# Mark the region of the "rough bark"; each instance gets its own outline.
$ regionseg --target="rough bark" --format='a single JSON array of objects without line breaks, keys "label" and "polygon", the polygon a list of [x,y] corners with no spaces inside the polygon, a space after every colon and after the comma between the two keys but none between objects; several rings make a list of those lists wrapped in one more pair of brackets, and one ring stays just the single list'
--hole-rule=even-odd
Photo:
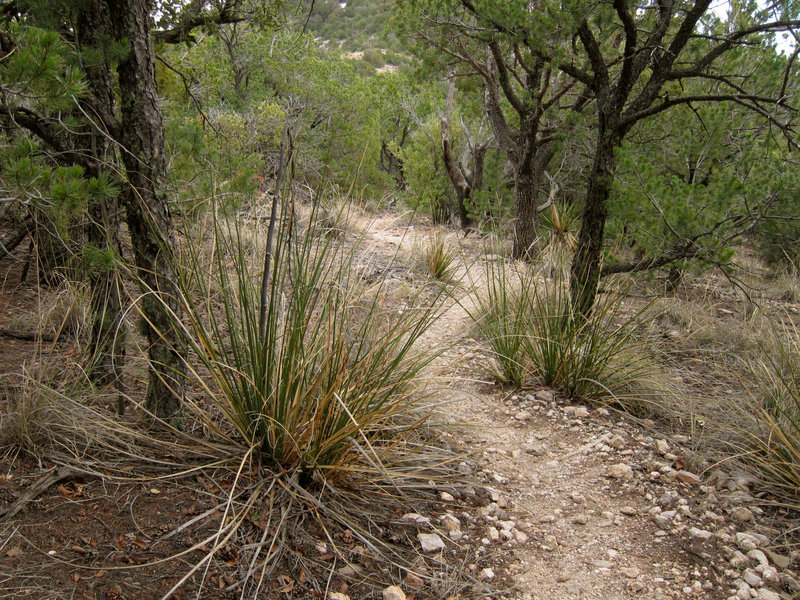
[{"label": "rough bark", "polygon": [[[91,199],[88,207],[87,242],[99,252],[109,255],[110,260],[102,260],[92,266],[90,273],[92,324],[90,346],[92,361],[88,369],[89,378],[99,387],[114,386],[119,392],[118,411],[121,415],[124,410],[122,371],[124,366],[126,334],[123,319],[123,297],[116,257],[121,255],[120,229],[121,225],[119,201],[117,197],[104,196]],[[106,60],[83,66],[90,92],[88,101],[81,101],[80,109],[92,119],[83,138],[87,153],[95,163],[97,173],[112,172],[117,161],[111,133],[115,126],[113,116],[115,103],[112,70]],[[104,47],[112,37],[112,25],[107,5],[101,0],[89,0],[80,6],[77,22],[76,35],[80,47],[92,48],[99,54],[103,53]]]},{"label": "rough bark", "polygon": [[536,257],[536,249],[538,238],[538,231],[539,199],[544,188],[545,172],[554,152],[553,145],[549,143],[538,147],[529,164],[524,162],[519,165],[515,165],[515,209],[514,232],[512,255],[514,259],[530,261]]},{"label": "rough bark", "polygon": [[155,416],[177,426],[183,425],[181,409],[184,390],[184,347],[174,327],[174,321],[181,313],[176,291],[173,255],[173,221],[163,186],[166,174],[165,141],[164,124],[156,86],[154,56],[150,27],[149,3],[145,0],[108,0],[117,39],[128,39],[130,51],[118,67],[121,108],[120,140],[123,147],[122,155],[129,186],[124,194],[127,219],[138,275],[146,292],[141,302],[143,325],[149,345],[149,380],[144,407]]},{"label": "rough bark", "polygon": [[460,167],[456,163],[452,155],[449,137],[445,135],[443,126],[443,138],[442,142],[443,150],[443,159],[446,171],[456,193],[456,208],[461,229],[465,231],[472,227],[472,222],[469,216],[466,203],[470,196],[472,189]]},{"label": "rough bark", "polygon": [[576,252],[571,265],[570,284],[571,303],[575,314],[586,317],[590,314],[596,295],[600,276],[604,228],[607,216],[607,206],[616,166],[613,149],[620,143],[608,130],[601,119],[593,163],[589,177],[581,226],[578,237]]}]

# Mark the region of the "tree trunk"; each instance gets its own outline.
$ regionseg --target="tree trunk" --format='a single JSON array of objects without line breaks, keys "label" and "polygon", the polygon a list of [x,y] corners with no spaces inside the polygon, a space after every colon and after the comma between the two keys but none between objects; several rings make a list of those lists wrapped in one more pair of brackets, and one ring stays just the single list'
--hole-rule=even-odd
[{"label": "tree trunk", "polygon": [[545,171],[553,155],[553,148],[551,143],[537,150],[528,164],[517,165],[515,171],[515,209],[514,232],[512,256],[517,260],[532,261],[536,256],[536,247],[538,239],[538,199],[541,195],[540,191],[544,189]]},{"label": "tree trunk", "polygon": [[178,427],[182,426],[182,402],[184,391],[184,348],[173,323],[181,314],[175,282],[173,247],[173,221],[163,188],[166,172],[164,124],[156,86],[154,56],[150,27],[149,3],[145,0],[108,0],[118,40],[128,39],[129,53],[118,65],[121,107],[120,137],[123,147],[122,154],[130,187],[124,194],[128,222],[138,275],[146,292],[141,301],[143,323],[149,346],[149,380],[144,407],[155,416]]},{"label": "tree trunk", "polygon": [[466,203],[470,196],[472,188],[452,155],[449,138],[445,133],[443,125],[442,140],[443,151],[442,154],[446,171],[451,182],[456,192],[456,208],[461,229],[466,231],[472,226],[472,222],[469,216]]},{"label": "tree trunk", "polygon": [[[93,383],[101,387],[112,385],[120,392],[117,410],[121,415],[124,410],[122,371],[124,366],[126,334],[123,319],[123,296],[117,260],[121,256],[119,198],[100,194],[89,199],[88,214],[89,218],[86,230],[87,241],[102,257],[90,266],[89,276],[91,291],[92,328],[90,341],[91,357],[88,374]],[[114,174],[117,162],[116,153],[111,141],[115,99],[111,67],[107,60],[99,61],[95,60],[83,65],[90,92],[89,99],[81,103],[82,111],[94,116],[94,125],[88,126],[89,134],[82,139],[89,139],[86,150],[95,163],[95,176],[105,173]],[[92,0],[81,5],[77,20],[76,34],[80,47],[93,49],[99,57],[105,55],[113,33],[108,7],[102,0]]]},{"label": "tree trunk", "polygon": [[590,173],[583,214],[576,252],[571,266],[570,281],[571,302],[575,314],[585,318],[589,316],[595,300],[599,281],[604,233],[604,227],[607,215],[607,205],[616,166],[613,152],[618,143],[603,125],[601,116],[601,122],[593,165]]}]

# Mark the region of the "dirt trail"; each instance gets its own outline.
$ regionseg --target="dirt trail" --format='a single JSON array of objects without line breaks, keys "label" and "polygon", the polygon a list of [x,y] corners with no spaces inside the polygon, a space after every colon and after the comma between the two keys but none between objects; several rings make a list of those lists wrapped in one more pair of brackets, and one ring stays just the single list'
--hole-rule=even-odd
[{"label": "dirt trail", "polygon": [[[605,408],[590,409],[564,401],[552,390],[543,389],[513,392],[491,384],[479,368],[484,352],[478,342],[467,337],[445,355],[454,382],[441,392],[443,419],[453,426],[448,436],[453,446],[470,454],[458,468],[490,495],[476,513],[453,511],[458,525],[442,521],[458,544],[471,545],[480,558],[467,566],[481,579],[515,586],[502,597],[525,599],[580,598],[604,600],[628,598],[784,598],[796,583],[792,571],[777,572],[775,561],[784,564],[784,557],[766,554],[756,547],[766,547],[777,532],[756,519],[759,510],[749,492],[750,481],[717,470],[710,478],[690,471],[689,439],[682,435],[663,436]],[[433,230],[423,227],[409,228],[386,217],[371,223],[368,235],[388,256],[401,247],[421,249]],[[428,335],[434,340],[468,332],[469,319],[463,307],[453,303]]]}]

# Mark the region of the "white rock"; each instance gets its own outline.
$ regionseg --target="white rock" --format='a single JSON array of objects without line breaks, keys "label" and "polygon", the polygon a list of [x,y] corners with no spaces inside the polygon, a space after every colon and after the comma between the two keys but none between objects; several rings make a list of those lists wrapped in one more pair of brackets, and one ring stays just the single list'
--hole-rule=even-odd
[{"label": "white rock", "polygon": [[330,600],[350,600],[349,596],[343,593],[337,592],[332,592],[328,594],[327,598]]},{"label": "white rock", "polygon": [[449,514],[444,515],[440,521],[443,527],[448,531],[459,530],[461,527],[461,523],[459,519]]},{"label": "white rock", "polygon": [[400,587],[396,586],[391,586],[383,590],[382,596],[383,600],[406,600],[406,596],[404,592]]},{"label": "white rock", "polygon": [[607,475],[612,478],[616,479],[625,480],[629,480],[633,478],[633,471],[629,464],[620,463],[611,466],[608,468]]},{"label": "white rock", "polygon": [[763,587],[764,583],[760,576],[754,571],[748,568],[742,573],[742,578],[746,583],[752,587]]},{"label": "white rock", "polygon": [[498,529],[493,526],[487,527],[486,534],[490,541],[496,541],[499,539],[500,535]]},{"label": "white rock", "polygon": [[654,444],[654,448],[657,453],[663,456],[671,451],[669,443],[664,439],[659,439]]},{"label": "white rock", "polygon": [[766,588],[762,588],[758,590],[758,594],[757,596],[758,600],[782,600],[781,596],[777,593],[773,591]]},{"label": "white rock", "polygon": [[412,523],[421,526],[430,526],[430,520],[429,518],[416,513],[407,513],[400,518],[405,522]]},{"label": "white rock", "polygon": [[637,578],[640,574],[640,570],[635,567],[628,567],[621,569],[622,574],[631,579]]},{"label": "white rock", "polygon": [[755,561],[761,565],[766,567],[769,566],[769,561],[767,557],[762,550],[754,549],[747,552],[747,557]]},{"label": "white rock", "polygon": [[762,579],[768,584],[776,587],[780,587],[782,583],[780,575],[776,568],[769,566],[765,566],[761,574]]},{"label": "white rock", "polygon": [[423,533],[419,533],[417,537],[421,545],[423,552],[430,553],[440,551],[444,549],[445,545],[442,539],[437,534]]},{"label": "white rock", "polygon": [[492,568],[485,568],[481,570],[479,575],[480,579],[486,580],[490,580],[494,579],[495,575],[495,574]]},{"label": "white rock", "polygon": [[442,501],[448,502],[452,502],[456,499],[449,493],[445,491],[441,492],[439,496]]}]

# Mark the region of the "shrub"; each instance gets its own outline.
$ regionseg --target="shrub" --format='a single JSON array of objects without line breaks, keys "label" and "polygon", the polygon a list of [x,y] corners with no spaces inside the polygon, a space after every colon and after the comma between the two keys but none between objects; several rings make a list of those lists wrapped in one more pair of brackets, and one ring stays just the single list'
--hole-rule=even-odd
[{"label": "shrub", "polygon": [[[201,290],[202,301],[185,294],[182,299],[189,324],[182,331],[203,366],[194,373],[243,443],[286,472],[296,472],[301,481],[347,479],[360,467],[381,465],[390,451],[418,422],[413,413],[425,380],[419,375],[431,356],[414,353],[414,345],[437,314],[431,303],[416,302],[406,310],[385,309],[381,283],[368,289],[357,266],[358,244],[348,250],[342,238],[322,235],[314,214],[303,232],[289,224],[279,229],[264,294],[240,242],[243,233],[238,225],[215,221],[215,286],[210,286],[201,268],[198,249],[189,249],[190,268],[180,270],[185,276],[183,288]],[[221,291],[215,299],[213,289]]]},{"label": "shrub", "polygon": [[[785,324],[783,333],[776,331],[774,335],[775,347],[764,353],[764,359],[752,365],[756,390],[745,404],[751,425],[740,431],[739,442],[732,442],[738,454],[759,471],[764,481],[777,498],[795,508],[800,506],[800,396],[800,333],[794,324]],[[788,334],[788,341],[780,339]]]},{"label": "shrub", "polygon": [[450,282],[454,276],[455,264],[458,254],[457,250],[450,246],[447,242],[445,235],[440,233],[433,236],[428,242],[427,248],[425,250],[425,260],[429,273],[436,279],[443,282]]},{"label": "shrub", "polygon": [[570,301],[567,282],[559,276],[554,279],[538,278],[529,265],[521,265],[511,274],[503,259],[487,263],[485,287],[473,296],[476,309],[469,311],[480,332],[490,344],[498,378],[522,387],[534,381],[560,389],[567,397],[591,401],[600,401],[612,398],[625,404],[630,404],[629,392],[652,371],[646,348],[634,336],[644,311],[637,312],[631,316],[623,316],[621,311],[622,295],[604,295],[599,297],[590,316],[584,319],[574,312]]}]

